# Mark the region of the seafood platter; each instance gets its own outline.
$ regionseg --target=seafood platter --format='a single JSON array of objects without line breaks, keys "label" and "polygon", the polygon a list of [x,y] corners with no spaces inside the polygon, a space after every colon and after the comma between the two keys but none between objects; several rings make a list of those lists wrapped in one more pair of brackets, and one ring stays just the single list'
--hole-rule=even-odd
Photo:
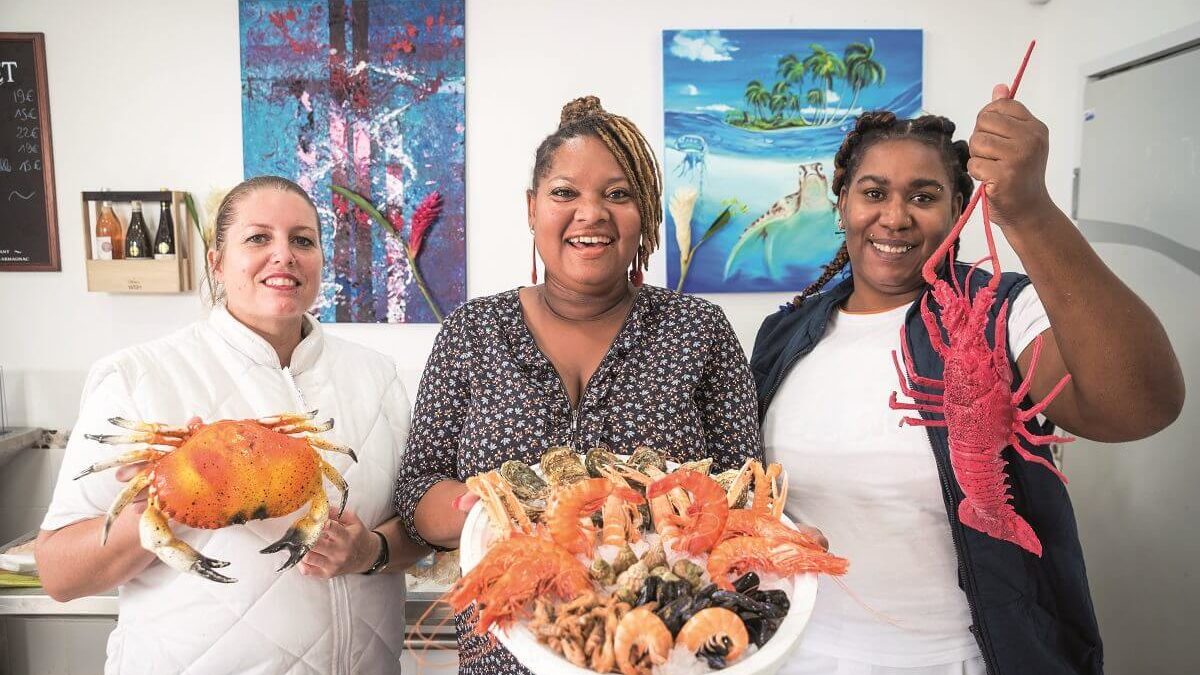
[{"label": "seafood platter", "polygon": [[783,514],[787,480],[780,467],[749,460],[743,467],[711,475],[711,460],[678,464],[667,461],[663,454],[643,446],[627,457],[599,447],[581,455],[569,448],[548,449],[536,467],[509,460],[496,470],[468,478],[468,488],[481,498],[467,517],[460,546],[463,575],[443,597],[455,612],[464,612],[478,634],[490,634],[534,673],[607,673],[672,675],[715,672],[737,675],[777,672],[798,641],[815,601],[817,573],[843,575],[849,562],[830,553]]}]

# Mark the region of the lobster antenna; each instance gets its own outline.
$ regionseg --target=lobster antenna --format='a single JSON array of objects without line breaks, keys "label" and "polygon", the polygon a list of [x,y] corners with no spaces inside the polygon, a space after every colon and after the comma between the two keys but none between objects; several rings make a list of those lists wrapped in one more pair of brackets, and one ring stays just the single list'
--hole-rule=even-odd
[{"label": "lobster antenna", "polygon": [[[923,278],[931,285],[936,279],[936,261],[948,252],[958,238],[967,221],[981,198],[986,199],[986,184],[981,183],[963,211],[950,233],[922,268]],[[1014,98],[1019,86],[1037,40],[1031,40],[1012,83],[1009,89],[1009,98]],[[993,266],[998,273],[998,260],[995,256],[994,245],[991,236],[989,227],[985,224],[985,231],[988,237],[989,249],[994,260]]]},{"label": "lobster antenna", "polygon": [[1024,72],[1029,61],[1032,52],[1036,44],[1036,40],[1031,40],[1026,52],[1012,83],[1009,89],[1009,98],[1015,98],[1018,89],[1023,77]]}]

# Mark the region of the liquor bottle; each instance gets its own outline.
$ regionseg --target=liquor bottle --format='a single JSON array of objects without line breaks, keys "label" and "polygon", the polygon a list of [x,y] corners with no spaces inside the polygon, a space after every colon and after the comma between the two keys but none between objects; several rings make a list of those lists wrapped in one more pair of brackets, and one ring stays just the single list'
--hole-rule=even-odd
[{"label": "liquor bottle", "polygon": [[118,216],[114,213],[111,201],[102,201],[101,209],[96,224],[96,241],[95,258],[99,260],[111,260],[123,258],[124,246],[123,228]]},{"label": "liquor bottle", "polygon": [[126,234],[125,249],[125,259],[150,259],[153,255],[151,248],[149,232],[142,211],[142,201],[133,201],[130,223]]},{"label": "liquor bottle", "polygon": [[169,201],[162,201],[155,239],[154,248],[154,259],[175,259],[174,224]]}]

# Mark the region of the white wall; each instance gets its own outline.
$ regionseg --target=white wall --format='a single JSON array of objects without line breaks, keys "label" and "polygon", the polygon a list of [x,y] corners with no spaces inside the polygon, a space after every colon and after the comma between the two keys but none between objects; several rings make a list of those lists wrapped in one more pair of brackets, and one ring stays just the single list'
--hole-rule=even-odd
[{"label": "white wall", "polygon": [[[1200,19],[1200,4],[1190,0],[1161,0],[1149,5],[1117,1],[1053,0],[1042,6],[1019,0],[968,3],[930,0],[821,3],[786,0],[731,2],[724,0],[469,0],[467,10],[467,71],[468,289],[472,297],[511,288],[526,280],[529,242],[524,223],[523,197],[536,143],[555,127],[561,103],[584,92],[598,94],[608,108],[637,120],[656,147],[661,147],[661,30],[665,28],[912,27],[925,29],[925,108],[956,119],[965,138],[993,83],[1010,79],[1028,38],[1040,42],[1019,96],[1051,127],[1050,188],[1059,204],[1069,204],[1071,170],[1077,158],[1083,63]],[[205,195],[211,186],[230,186],[242,178],[237,0],[39,0],[1,0],[0,31],[41,31],[46,37],[63,271],[59,273],[0,273],[0,366],[5,367],[11,421],[62,428],[73,422],[80,387],[89,364],[104,353],[163,334],[204,314],[196,296],[127,296],[86,292],[78,194],[85,190],[171,187]],[[433,326],[333,325],[329,331],[388,353],[404,364],[413,391],[437,328]],[[747,350],[760,319],[787,298],[778,294],[712,296],[726,308]],[[664,255],[654,258],[648,282],[664,283]],[[966,254],[983,252],[978,230],[967,234]],[[1003,265],[1017,267],[1010,252]]]}]

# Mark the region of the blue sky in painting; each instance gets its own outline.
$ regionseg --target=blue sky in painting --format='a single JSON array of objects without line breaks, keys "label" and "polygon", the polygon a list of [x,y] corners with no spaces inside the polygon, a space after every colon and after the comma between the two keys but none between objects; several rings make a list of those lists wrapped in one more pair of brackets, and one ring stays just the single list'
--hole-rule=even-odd
[{"label": "blue sky in painting", "polygon": [[[886,66],[887,76],[884,86],[872,86],[864,89],[856,106],[867,108],[884,105],[900,94],[904,88],[922,80],[921,60],[911,58],[913,43],[920,44],[921,31],[907,29],[789,30],[702,30],[664,31],[664,53],[671,62],[665,70],[664,107],[668,110],[696,112],[710,111],[722,116],[727,109],[744,109],[743,95],[748,81],[758,79],[768,88],[777,80],[776,67],[780,58],[791,53],[803,60],[810,52],[810,44],[817,43],[840,56],[848,43],[863,40],[865,36],[873,37],[876,47],[875,58]],[[804,89],[813,87],[809,79]]]}]

